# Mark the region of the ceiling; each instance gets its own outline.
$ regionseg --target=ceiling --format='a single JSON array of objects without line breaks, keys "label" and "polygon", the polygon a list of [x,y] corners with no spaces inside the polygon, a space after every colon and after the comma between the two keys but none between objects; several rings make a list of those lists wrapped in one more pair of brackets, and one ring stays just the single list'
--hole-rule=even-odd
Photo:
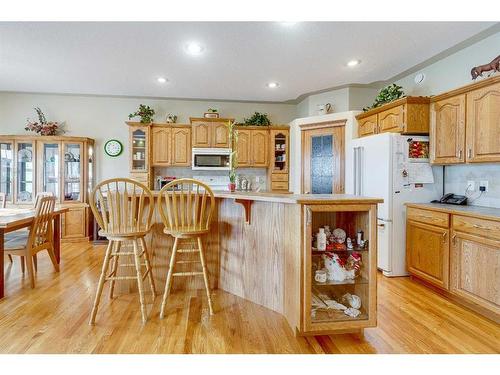
[{"label": "ceiling", "polygon": [[[363,84],[386,80],[477,34],[495,24],[486,22],[301,22],[291,25],[278,22],[184,22],[34,23],[0,22],[0,91],[88,94],[258,101],[281,101],[294,100],[303,94],[341,85],[356,83]],[[193,56],[186,53],[185,45],[193,40],[205,47],[201,55]],[[345,64],[352,59],[360,59],[362,63],[351,69]],[[279,82],[279,88],[271,89],[266,86],[270,81]],[[164,77],[169,80],[165,85],[158,82],[157,77]]]}]

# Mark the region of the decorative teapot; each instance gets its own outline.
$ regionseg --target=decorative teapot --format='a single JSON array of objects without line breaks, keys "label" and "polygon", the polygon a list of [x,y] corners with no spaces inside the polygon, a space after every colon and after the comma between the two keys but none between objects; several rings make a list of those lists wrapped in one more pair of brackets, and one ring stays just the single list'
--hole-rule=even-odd
[{"label": "decorative teapot", "polygon": [[176,123],[177,119],[177,116],[175,115],[173,115],[169,113],[168,115],[167,113],[166,119],[166,123]]}]

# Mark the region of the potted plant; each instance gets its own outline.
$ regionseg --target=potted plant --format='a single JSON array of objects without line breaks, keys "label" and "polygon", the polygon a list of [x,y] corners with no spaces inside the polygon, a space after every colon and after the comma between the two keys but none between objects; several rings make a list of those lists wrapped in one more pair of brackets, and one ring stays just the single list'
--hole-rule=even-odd
[{"label": "potted plant", "polygon": [[401,98],[405,96],[402,86],[397,85],[393,83],[393,84],[386,87],[381,90],[377,96],[373,105],[369,107],[364,107],[363,110],[365,112],[371,109],[376,108],[380,106]]},{"label": "potted plant", "polygon": [[204,117],[207,118],[219,118],[219,116],[218,109],[213,108],[209,108],[208,107],[207,112],[204,113]]},{"label": "potted plant", "polygon": [[270,126],[271,124],[267,114],[258,112],[256,112],[249,118],[245,118],[244,121],[243,125],[250,126]]},{"label": "potted plant", "polygon": [[234,192],[236,189],[236,169],[238,165],[237,145],[238,133],[235,128],[235,124],[233,121],[229,121],[228,124],[229,143],[231,147],[230,161],[230,165],[229,178],[230,182],[228,187],[230,192]]},{"label": "potted plant", "polygon": [[49,136],[56,135],[59,133],[64,132],[60,123],[53,121],[47,121],[45,116],[39,107],[34,108],[37,113],[38,117],[38,122],[28,119],[25,128],[26,131],[31,131],[43,136]]},{"label": "potted plant", "polygon": [[152,123],[153,121],[153,116],[155,115],[155,111],[151,107],[141,104],[140,103],[139,108],[136,112],[129,114],[129,119],[135,118],[136,117],[140,117],[140,122],[146,124]]}]

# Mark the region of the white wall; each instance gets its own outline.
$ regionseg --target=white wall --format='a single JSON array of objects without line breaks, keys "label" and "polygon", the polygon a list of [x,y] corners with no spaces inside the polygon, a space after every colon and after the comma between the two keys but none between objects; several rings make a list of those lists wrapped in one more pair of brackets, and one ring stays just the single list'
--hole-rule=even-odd
[{"label": "white wall", "polygon": [[[472,67],[490,62],[490,61],[500,54],[500,32],[493,35],[455,53],[395,82],[403,87],[406,95],[434,95],[465,85],[471,82],[470,72]],[[469,165],[446,166],[445,191],[457,194],[464,195],[468,180],[474,180],[478,184],[480,180],[489,180],[489,191],[476,200],[480,193],[470,193],[470,204],[483,206],[500,207],[500,164],[473,164]],[[414,76],[422,71],[427,77],[421,85],[414,84]]]},{"label": "white wall", "polygon": [[[0,93],[0,116],[2,120],[0,126],[0,134],[26,134],[24,128],[27,118],[37,118],[32,107],[40,107],[45,113],[49,120],[66,122],[67,135],[84,136],[96,139],[97,160],[97,180],[122,176],[127,176],[129,171],[128,129],[125,123],[128,119],[128,114],[135,111],[141,103],[152,106],[158,114],[154,118],[159,122],[163,122],[167,113],[178,114],[178,123],[188,123],[190,116],[194,117],[201,116],[210,107],[219,109],[221,116],[234,117],[237,121],[241,121],[256,111],[267,113],[274,124],[286,124],[296,117],[296,106],[292,104],[270,104],[239,102],[215,102],[205,101],[171,100],[85,96],[32,94],[14,93]],[[112,138],[118,139],[124,144],[124,153],[115,159],[105,156],[102,148],[105,141]]]},{"label": "white wall", "polygon": [[[345,111],[347,112],[342,112],[319,116],[314,116],[296,119],[290,123],[290,143],[291,165],[289,180],[290,182],[290,190],[294,193],[298,194],[301,193],[301,172],[302,168],[301,139],[301,132],[300,125],[329,121],[346,120],[345,131],[345,145],[348,145],[352,139],[357,137],[357,129],[355,116],[361,112],[358,111]],[[345,153],[345,184],[346,188],[352,184],[351,178],[353,174],[348,171],[348,166],[352,164],[352,154],[347,146]]]}]

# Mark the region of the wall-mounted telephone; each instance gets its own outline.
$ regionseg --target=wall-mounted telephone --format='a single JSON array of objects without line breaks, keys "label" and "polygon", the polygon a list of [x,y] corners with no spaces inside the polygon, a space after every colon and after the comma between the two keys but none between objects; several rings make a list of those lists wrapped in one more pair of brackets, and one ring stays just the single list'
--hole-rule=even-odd
[{"label": "wall-mounted telephone", "polygon": [[430,203],[434,203],[453,204],[456,205],[466,205],[467,203],[467,197],[460,195],[456,195],[452,193],[450,193],[443,195],[439,200],[435,200]]}]

